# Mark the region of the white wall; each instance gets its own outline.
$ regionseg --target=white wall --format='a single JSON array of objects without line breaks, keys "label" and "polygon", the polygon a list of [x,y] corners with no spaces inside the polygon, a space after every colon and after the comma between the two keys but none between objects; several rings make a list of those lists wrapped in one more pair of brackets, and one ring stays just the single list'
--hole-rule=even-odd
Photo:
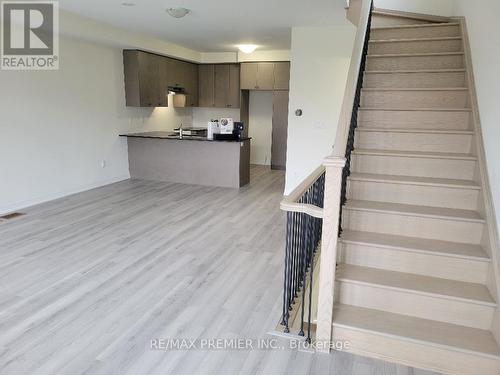
[{"label": "white wall", "polygon": [[498,49],[500,42],[500,22],[498,22],[498,14],[500,14],[500,2],[496,0],[483,0],[479,3],[468,0],[455,0],[455,15],[460,16],[465,16],[469,35],[476,87],[483,135],[491,189],[496,209],[497,222],[500,217],[500,149],[498,145],[500,138],[500,75],[498,71],[500,64],[500,53]]},{"label": "white wall", "polygon": [[[191,122],[190,109],[159,108],[155,109],[139,108],[125,108],[122,53],[120,48],[103,46],[61,37],[60,46],[60,71],[0,71],[0,114],[0,212],[4,213],[34,204],[129,177],[126,139],[118,137],[119,132],[168,129],[181,120]],[[106,161],[106,168],[101,167],[101,161]]]},{"label": "white wall", "polygon": [[405,11],[409,12],[443,16],[452,16],[453,14],[454,0],[375,0],[374,3],[375,7],[384,9]]},{"label": "white wall", "polygon": [[[500,229],[500,151],[499,143],[500,139],[500,75],[498,71],[500,64],[500,53],[498,49],[500,42],[500,24],[497,17],[500,12],[500,2],[496,0],[483,0],[479,2],[475,2],[468,0],[456,0],[454,12],[458,16],[465,16],[470,42],[476,88],[486,157],[487,168],[499,233]],[[496,337],[500,342],[500,311],[498,308],[493,329]]]},{"label": "white wall", "polygon": [[250,160],[251,164],[267,165],[271,164],[272,125],[273,109],[273,93],[270,91],[250,91],[249,106],[249,137],[251,137],[251,149]]},{"label": "white wall", "polygon": [[234,121],[239,121],[240,117],[240,109],[222,108],[192,108],[192,117],[193,126],[198,127],[207,127],[207,122],[212,119],[229,118],[233,118]]},{"label": "white wall", "polygon": [[[342,26],[322,27],[300,27],[292,29],[291,70],[288,135],[286,183],[285,194],[290,193],[298,184],[321,164],[324,158],[330,154],[335,140],[336,130],[344,93],[356,29],[346,19]],[[301,117],[295,116],[295,109],[302,109],[303,113]]]}]

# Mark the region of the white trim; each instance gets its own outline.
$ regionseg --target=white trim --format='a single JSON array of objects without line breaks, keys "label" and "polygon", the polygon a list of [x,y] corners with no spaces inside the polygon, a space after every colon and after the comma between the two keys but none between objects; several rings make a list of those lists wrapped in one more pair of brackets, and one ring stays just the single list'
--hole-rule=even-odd
[{"label": "white trim", "polygon": [[89,184],[81,185],[69,190],[61,191],[28,199],[29,200],[20,201],[4,206],[0,206],[0,214],[4,214],[25,209],[29,207],[54,200],[78,193],[86,191],[118,182],[130,179],[130,177],[127,173],[127,175],[122,175]]}]

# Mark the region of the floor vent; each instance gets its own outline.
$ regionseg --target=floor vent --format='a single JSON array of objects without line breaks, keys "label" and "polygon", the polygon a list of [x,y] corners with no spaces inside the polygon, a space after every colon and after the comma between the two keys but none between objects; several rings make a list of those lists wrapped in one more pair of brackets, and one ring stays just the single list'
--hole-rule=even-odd
[{"label": "floor vent", "polygon": [[13,219],[24,215],[26,214],[16,212],[15,213],[5,214],[7,215],[0,216],[0,221]]}]

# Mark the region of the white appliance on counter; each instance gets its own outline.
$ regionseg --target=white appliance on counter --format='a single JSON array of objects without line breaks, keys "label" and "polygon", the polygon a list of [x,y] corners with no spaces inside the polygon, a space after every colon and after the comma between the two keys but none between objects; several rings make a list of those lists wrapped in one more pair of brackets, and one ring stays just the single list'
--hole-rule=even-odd
[{"label": "white appliance on counter", "polygon": [[233,118],[221,118],[219,122],[220,122],[220,129],[221,129],[220,133],[223,134],[233,134],[234,127],[234,123]]}]

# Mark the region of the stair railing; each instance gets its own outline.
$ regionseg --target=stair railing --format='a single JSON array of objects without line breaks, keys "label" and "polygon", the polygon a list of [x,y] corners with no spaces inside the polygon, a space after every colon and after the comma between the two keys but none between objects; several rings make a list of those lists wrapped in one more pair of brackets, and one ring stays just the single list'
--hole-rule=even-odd
[{"label": "stair railing", "polygon": [[361,99],[361,92],[368,51],[373,5],[373,0],[361,0],[359,19],[357,23],[357,30],[339,122],[332,155],[326,158],[323,164],[325,168],[325,186],[322,233],[321,243],[318,305],[316,335],[316,340],[323,343],[317,347],[322,351],[328,351],[331,346],[334,308],[335,275],[337,259],[337,247],[342,226],[341,218],[343,205],[346,201],[347,187],[347,179],[350,174],[351,162],[351,154],[354,148],[354,139]]},{"label": "stair railing", "polygon": [[[282,322],[285,333],[290,333],[292,324],[300,317],[300,324],[298,324],[298,336],[305,336],[307,341],[311,342],[312,328],[312,306],[315,258],[319,251],[319,247],[322,234],[322,226],[325,174],[325,167],[320,167],[309,176],[290,194],[281,202],[281,209],[287,212],[286,221],[286,235],[285,260],[283,286],[283,299]],[[304,325],[306,317],[307,319],[306,328]]]}]

